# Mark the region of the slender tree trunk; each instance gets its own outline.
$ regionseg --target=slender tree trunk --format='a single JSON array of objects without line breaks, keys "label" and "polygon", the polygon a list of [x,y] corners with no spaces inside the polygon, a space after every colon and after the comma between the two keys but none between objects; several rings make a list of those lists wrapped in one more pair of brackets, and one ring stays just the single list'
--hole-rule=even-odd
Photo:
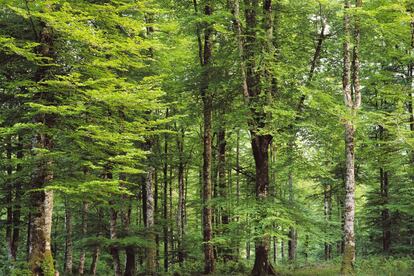
[{"label": "slender tree trunk", "polygon": [[5,186],[6,190],[6,197],[5,199],[7,208],[6,209],[6,236],[8,256],[9,260],[13,260],[12,251],[12,244],[13,222],[13,193],[12,176],[13,168],[11,164],[12,160],[12,152],[11,137],[9,137],[6,147],[6,157],[8,163],[6,167],[7,177],[7,181]]},{"label": "slender tree trunk", "polygon": [[[115,203],[111,201],[110,203],[109,214],[109,232],[111,241],[115,241],[118,237],[117,226],[118,212],[115,208]],[[110,254],[112,257],[114,272],[115,276],[122,276],[122,270],[120,258],[119,249],[116,245],[110,245],[109,248]],[[109,165],[107,168],[105,168],[104,178],[112,180],[113,176],[111,170],[112,169]]]},{"label": "slender tree trunk", "polygon": [[[122,195],[122,200],[125,204],[121,211],[122,230],[124,236],[130,236],[130,230],[131,218],[132,208],[131,197],[127,195]],[[125,265],[124,276],[134,276],[136,273],[136,257],[135,251],[133,246],[128,245],[125,249],[125,254],[126,258]],[[122,173],[119,176],[120,186],[127,188],[125,184],[127,179],[126,174]]]},{"label": "slender tree trunk", "polygon": [[[154,168],[149,168],[146,180],[146,202],[147,208],[146,206],[147,214],[146,219],[147,219],[146,223],[146,227],[148,232],[147,236],[151,241],[155,243],[154,223],[154,199],[152,189],[153,191]],[[147,250],[147,256],[146,275],[156,275],[156,251],[155,244],[152,244]]]},{"label": "slender tree trunk", "polygon": [[[16,260],[17,256],[19,240],[20,236],[21,214],[21,208],[22,186],[22,182],[21,178],[17,178],[15,182],[15,196],[13,214],[13,233],[11,243],[11,254],[12,260]],[[20,135],[18,137],[18,142],[16,155],[17,159],[21,161],[23,157],[23,150],[22,139]],[[22,165],[19,163],[16,167],[16,172],[19,173],[22,169]]]},{"label": "slender tree trunk", "polygon": [[72,274],[73,266],[73,251],[72,230],[72,212],[68,203],[66,199],[65,210],[65,222],[66,236],[65,257],[65,273],[66,273],[70,275]]},{"label": "slender tree trunk", "polygon": [[[82,208],[81,221],[81,229],[82,237],[85,238],[86,238],[87,232],[88,212],[89,205],[87,202],[83,202]],[[79,262],[79,266],[78,271],[79,275],[84,275],[85,265],[85,258],[86,252],[84,248],[82,248],[80,253]]]},{"label": "slender tree trunk", "polygon": [[[296,251],[297,237],[296,230],[292,227],[290,227],[288,237],[289,235],[288,246],[288,259],[291,263],[295,260],[296,256]],[[293,173],[291,168],[289,168],[288,178],[289,190],[289,202],[292,207],[294,199],[293,178]],[[288,147],[293,151],[293,146]],[[293,161],[291,160],[290,165]]]},{"label": "slender tree trunk", "polygon": [[[382,234],[383,252],[387,254],[390,252],[391,244],[391,229],[390,213],[388,208],[384,206],[382,212],[381,210],[382,224]],[[389,200],[388,196],[390,195],[388,194],[389,188],[389,173],[382,168],[380,168],[381,191],[382,202],[381,202],[383,206],[388,204]]]},{"label": "slender tree trunk", "polygon": [[[228,187],[226,181],[226,135],[225,126],[221,125],[217,135],[218,157],[218,164],[217,162],[218,172],[220,197],[223,203],[227,201]],[[226,228],[230,221],[229,212],[228,207],[222,207],[220,211],[221,211],[221,220],[222,226],[224,230],[222,234],[224,235],[228,234]],[[232,258],[231,249],[230,251],[227,244],[222,249],[224,261],[226,262]],[[221,114],[221,121],[224,125],[224,114]]]},{"label": "slender tree trunk", "polygon": [[170,259],[172,264],[174,264],[175,260],[175,256],[174,254],[175,250],[174,233],[173,213],[173,196],[172,198],[173,192],[172,194],[173,187],[172,183],[173,179],[173,166],[170,166],[169,171],[169,232],[170,250],[171,254]]},{"label": "slender tree trunk", "polygon": [[[164,142],[164,156],[163,179],[164,184],[163,189],[163,218],[164,222],[163,226],[164,250],[164,271],[168,273],[169,263],[169,254],[168,245],[169,241],[168,240],[169,236],[168,231],[168,224],[169,226],[168,219],[168,137],[166,134],[164,137],[165,141]],[[166,116],[168,119],[169,113],[169,109],[167,109],[166,112]]]},{"label": "slender tree trunk", "polygon": [[183,245],[185,218],[184,207],[185,209],[184,178],[185,169],[184,158],[184,130],[182,127],[177,138],[177,146],[179,153],[178,152],[179,157],[178,172],[178,200],[177,221],[178,243],[178,262],[182,265],[184,261],[185,252],[184,251]]},{"label": "slender tree trunk", "polygon": [[[324,187],[324,212],[325,220],[329,225],[331,218],[331,210],[332,206],[331,199],[331,185],[327,184]],[[332,256],[331,257],[332,246],[329,242],[325,242],[324,247],[325,251],[324,252],[325,261],[330,260]],[[325,233],[327,234],[328,232],[326,229]]]},{"label": "slender tree trunk", "polygon": [[96,246],[92,254],[92,260],[90,270],[90,274],[95,276],[96,274],[97,276],[97,267],[100,254],[100,248]]},{"label": "slender tree trunk", "polygon": [[[121,276],[122,274],[122,270],[120,258],[119,251],[118,247],[114,245],[111,245],[109,249],[112,257],[115,276]],[[111,207],[109,211],[110,219],[110,239],[113,241],[117,239],[117,222],[118,212],[113,208],[115,207]],[[111,203],[112,206],[115,203]]]},{"label": "slender tree trunk", "polygon": [[[203,102],[203,120],[204,124],[203,135],[203,213],[202,211],[203,216],[204,268],[204,273],[209,274],[213,273],[215,269],[215,264],[214,249],[211,241],[213,237],[212,220],[213,213],[212,209],[209,205],[212,195],[212,180],[211,176],[212,160],[212,120],[213,98],[210,90],[209,92],[210,72],[210,66],[212,55],[212,40],[213,30],[211,26],[207,26],[204,30],[204,45],[203,45],[200,33],[198,30],[199,51],[202,73],[201,79],[200,92]],[[204,15],[208,16],[212,16],[212,9],[210,1],[206,1],[204,8]],[[198,13],[196,0],[193,0],[194,4],[195,12]]]}]

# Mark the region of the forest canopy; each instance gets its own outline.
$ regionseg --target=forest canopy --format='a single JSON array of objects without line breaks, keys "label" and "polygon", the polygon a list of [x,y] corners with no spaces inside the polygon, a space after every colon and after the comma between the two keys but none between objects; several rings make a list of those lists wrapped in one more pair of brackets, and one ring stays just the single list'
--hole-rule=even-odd
[{"label": "forest canopy", "polygon": [[253,275],[414,275],[414,1],[410,0],[17,0],[0,0],[0,274],[48,276],[63,275]]}]

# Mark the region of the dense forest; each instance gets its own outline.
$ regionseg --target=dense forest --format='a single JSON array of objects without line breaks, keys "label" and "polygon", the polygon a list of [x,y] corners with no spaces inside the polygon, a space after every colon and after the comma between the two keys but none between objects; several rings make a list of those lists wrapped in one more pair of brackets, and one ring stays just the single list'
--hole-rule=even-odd
[{"label": "dense forest", "polygon": [[126,275],[414,275],[414,0],[40,0],[0,0],[0,275]]}]

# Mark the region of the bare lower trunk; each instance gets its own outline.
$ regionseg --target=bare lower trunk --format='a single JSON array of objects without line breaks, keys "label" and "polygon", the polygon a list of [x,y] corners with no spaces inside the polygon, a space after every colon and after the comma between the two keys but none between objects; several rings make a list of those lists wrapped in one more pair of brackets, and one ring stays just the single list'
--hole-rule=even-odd
[{"label": "bare lower trunk", "polygon": [[70,274],[68,275],[72,274],[73,264],[73,252],[72,231],[72,213],[70,209],[70,205],[69,207],[67,202],[65,208],[65,219],[66,237],[65,258],[65,273]]},{"label": "bare lower trunk", "polygon": [[[288,246],[288,259],[291,263],[295,260],[296,256],[297,235],[296,230],[292,227],[290,227],[288,237],[289,235]],[[289,185],[289,202],[292,206],[294,199],[293,178],[293,173],[290,168],[288,179]],[[292,153],[290,152],[290,158],[289,156],[290,162],[291,165],[292,163]],[[294,151],[293,150],[293,145],[289,145],[290,151]]]},{"label": "bare lower trunk", "polygon": [[[328,224],[329,223],[331,219],[332,204],[331,191],[331,185],[326,184],[324,187],[324,212],[325,220]],[[326,261],[331,259],[332,257],[332,246],[329,242],[325,242],[324,247],[324,256]],[[324,232],[327,233],[327,230]]]},{"label": "bare lower trunk", "polygon": [[[253,153],[255,161],[256,173],[256,197],[259,202],[266,199],[268,195],[269,183],[269,174],[268,153],[269,147],[272,137],[259,135],[252,133],[252,145]],[[270,237],[264,236],[257,240],[255,246],[255,261],[254,266],[252,272],[252,276],[277,275],[269,259]]]},{"label": "bare lower trunk", "polygon": [[[122,270],[120,258],[119,251],[118,247],[114,245],[111,245],[109,249],[112,257],[114,272],[115,276],[122,276]],[[110,239],[113,241],[117,239],[117,218],[118,214],[116,210],[112,207],[111,207],[109,213],[110,211]]]},{"label": "bare lower trunk", "polygon": [[52,221],[53,199],[53,191],[37,191],[31,193],[30,200],[32,204],[31,223],[29,263],[33,275],[49,275],[54,273],[54,266],[51,248],[51,233]]},{"label": "bare lower trunk", "polygon": [[[38,159],[35,170],[32,174],[31,181],[31,188],[35,190],[30,193],[30,205],[31,215],[30,231],[29,264],[32,275],[52,275],[55,271],[51,248],[51,235],[53,207],[53,191],[45,190],[53,178],[52,161],[48,153],[36,153]],[[43,57],[52,57],[52,52],[53,43],[52,30],[43,22],[41,22],[41,29],[39,39],[40,44],[37,48],[38,54]],[[44,133],[39,133],[34,138],[32,147],[49,151],[53,150],[53,144],[50,136]],[[54,123],[54,118],[49,115],[41,113],[35,116],[34,121],[40,124],[45,128],[51,129]],[[48,66],[40,66],[35,73],[34,80],[39,83],[44,80],[47,74]],[[34,96],[35,101],[47,102],[53,104],[54,100],[49,93],[41,92]]]},{"label": "bare lower trunk", "polygon": [[[82,221],[81,225],[82,235],[83,238],[86,238],[87,230],[88,210],[88,203],[86,202],[84,202],[82,208]],[[78,271],[79,275],[84,275],[85,265],[85,255],[86,253],[84,248],[82,248],[81,251],[79,261],[79,266]]]},{"label": "bare lower trunk", "polygon": [[[164,156],[163,179],[163,217],[164,221],[163,228],[163,235],[164,241],[163,239],[164,247],[164,272],[168,272],[169,265],[168,246],[169,241],[168,240],[169,236],[168,231],[168,222],[167,224],[168,216],[168,137],[169,136],[165,135],[164,148]],[[167,109],[166,114],[167,119],[169,115],[169,110]]]},{"label": "bare lower trunk", "polygon": [[[155,243],[154,224],[154,200],[152,190],[154,174],[154,169],[150,168],[147,175],[146,182],[146,207],[147,213],[146,217],[147,221],[146,222],[146,226],[148,233],[148,237],[150,241]],[[156,275],[156,251],[155,244],[151,244],[151,246],[147,248],[147,258],[146,275]]]},{"label": "bare lower trunk", "polygon": [[[390,213],[388,208],[384,206],[382,212],[381,210],[382,224],[382,234],[383,252],[387,254],[390,250],[391,246],[391,228]],[[389,186],[389,173],[383,169],[381,167],[380,171],[381,185],[381,191],[382,203],[383,205],[387,205],[389,200],[388,196]]]},{"label": "bare lower trunk", "polygon": [[[354,221],[355,217],[355,144],[354,140],[355,134],[355,130],[354,117],[345,122],[345,148],[346,162],[344,216],[344,251],[341,272],[342,275],[353,275],[355,270],[354,268],[356,248],[355,243]],[[356,115],[356,111],[360,108],[361,102],[361,91],[359,75],[360,68],[359,53],[360,32],[358,15],[354,19],[354,32],[352,68],[352,84],[351,81],[351,57],[350,44],[351,46],[350,17],[348,11],[350,7],[349,0],[345,0],[344,30],[345,34],[344,49],[344,57],[343,88],[345,103],[350,115],[353,117]],[[355,0],[357,8],[362,6],[362,0]],[[351,88],[353,84],[353,89]]]},{"label": "bare lower trunk", "polygon": [[346,126],[346,184],[345,210],[344,217],[345,217],[344,230],[344,238],[345,242],[344,247],[344,252],[341,273],[345,275],[353,274],[355,258],[355,236],[354,229],[355,207],[355,183],[354,160],[354,127],[351,123],[347,123]]},{"label": "bare lower trunk", "polygon": [[7,162],[9,162],[6,169],[9,180],[6,183],[6,197],[5,197],[7,209],[6,207],[6,236],[8,255],[8,259],[12,260],[12,243],[13,221],[13,187],[11,179],[13,170],[13,167],[11,166],[12,158],[12,152],[11,139],[9,136],[9,140],[6,147],[6,152]]},{"label": "bare lower trunk", "polygon": [[95,276],[97,272],[97,267],[100,254],[100,248],[98,247],[96,247],[93,252],[92,256],[92,260],[90,270],[90,274]]},{"label": "bare lower trunk", "polygon": [[125,250],[126,257],[126,261],[125,268],[124,276],[134,276],[136,272],[136,260],[135,256],[136,256],[134,248],[132,246],[128,246]]},{"label": "bare lower trunk", "polygon": [[180,136],[177,140],[177,145],[179,152],[178,176],[178,205],[177,220],[178,242],[178,262],[182,265],[184,261],[184,250],[183,246],[185,215],[184,210],[185,206],[184,189],[184,174],[185,170],[184,163],[184,131],[182,128],[180,132]]},{"label": "bare lower trunk", "polygon": [[[17,179],[15,186],[15,201],[13,211],[13,233],[10,247],[11,249],[11,254],[12,260],[16,260],[20,235],[21,215],[21,204],[22,190],[22,186],[21,179]],[[23,150],[22,139],[19,135],[18,140],[18,144],[16,156],[18,160],[23,158]],[[16,169],[17,173],[22,170],[22,164],[17,164]]]}]

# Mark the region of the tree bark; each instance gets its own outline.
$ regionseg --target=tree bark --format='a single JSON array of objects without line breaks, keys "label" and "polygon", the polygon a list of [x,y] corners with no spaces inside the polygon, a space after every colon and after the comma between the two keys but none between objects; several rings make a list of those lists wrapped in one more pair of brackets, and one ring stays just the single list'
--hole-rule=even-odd
[{"label": "tree bark", "polygon": [[387,254],[390,252],[391,244],[391,227],[390,214],[389,209],[385,206],[388,204],[389,200],[389,173],[382,168],[380,168],[381,193],[381,197],[382,199],[381,204],[383,205],[381,213],[382,223],[382,236],[383,252]]},{"label": "tree bark", "polygon": [[[344,251],[341,269],[341,275],[353,275],[355,272],[354,268],[356,247],[355,246],[354,217],[355,219],[355,144],[355,130],[354,117],[361,104],[361,96],[359,74],[360,68],[359,53],[360,33],[358,16],[355,17],[354,24],[354,32],[352,68],[352,84],[351,82],[351,52],[350,47],[351,43],[350,18],[349,11],[350,5],[348,0],[345,0],[344,31],[345,41],[344,39],[343,85],[343,89],[345,101],[345,105],[349,111],[350,119],[346,119],[345,126],[345,146],[346,164],[345,187],[345,206],[344,215],[345,219],[344,226]],[[356,7],[362,7],[362,0],[356,0]],[[352,96],[352,85],[354,94]]]},{"label": "tree bark", "polygon": [[66,237],[65,258],[65,273],[66,273],[70,275],[72,274],[73,266],[73,250],[72,229],[72,213],[69,205],[66,199],[65,210],[65,221]]},{"label": "tree bark", "polygon": [[90,274],[95,276],[97,273],[97,266],[100,254],[100,248],[98,247],[96,247],[93,252],[92,255],[92,260],[90,270]]},{"label": "tree bark", "polygon": [[[246,34],[246,42],[243,46],[243,55],[246,71],[247,95],[245,95],[245,100],[248,104],[252,115],[249,121],[249,125],[252,139],[251,140],[252,149],[255,162],[256,176],[256,197],[259,204],[267,198],[269,186],[269,173],[268,154],[269,146],[272,140],[272,136],[268,134],[263,134],[259,131],[266,126],[266,119],[267,115],[263,107],[268,103],[271,96],[271,89],[262,92],[260,72],[257,71],[256,60],[257,51],[260,49],[256,36],[257,22],[258,0],[245,0]],[[255,248],[255,261],[252,273],[253,276],[270,275],[277,275],[269,259],[270,237],[265,235],[256,241]],[[264,15],[263,26],[267,36],[264,48],[270,51],[272,38],[272,5],[271,0],[263,0],[263,11]],[[264,103],[262,96],[267,96]],[[264,79],[270,79],[265,74]],[[258,216],[265,216],[265,214],[261,214]]]},{"label": "tree bark", "polygon": [[[169,241],[168,240],[169,236],[168,231],[168,224],[169,226],[168,219],[168,138],[167,134],[165,134],[164,139],[165,139],[164,144],[164,155],[163,180],[164,184],[163,189],[163,218],[164,222],[163,226],[164,250],[164,271],[168,273],[169,263],[169,254],[168,245]],[[169,116],[169,110],[167,107],[166,114],[167,119]]]},{"label": "tree bark", "polygon": [[[111,245],[109,249],[112,257],[113,265],[115,276],[121,276],[122,274],[122,270],[118,247],[114,245]],[[110,239],[113,241],[117,239],[117,220],[118,212],[113,208],[115,207],[111,207],[109,211],[110,219]]]},{"label": "tree bark", "polygon": [[[88,213],[89,204],[87,202],[83,202],[82,208],[81,221],[81,229],[82,237],[85,238],[86,238],[87,231]],[[84,248],[82,248],[80,254],[79,262],[79,266],[78,271],[79,275],[84,275],[85,265],[85,258],[86,252]]]},{"label": "tree bark", "polygon": [[[325,220],[328,224],[330,222],[331,218],[332,201],[331,196],[331,185],[327,184],[325,185],[324,186],[324,212]],[[330,243],[326,242],[325,241],[324,248],[325,261],[331,260],[332,256],[332,246]],[[327,233],[327,231],[324,232]]]},{"label": "tree bark", "polygon": [[8,163],[6,167],[7,177],[7,181],[5,186],[6,192],[5,190],[6,195],[5,199],[7,208],[6,209],[6,236],[8,256],[9,260],[13,260],[12,251],[12,244],[13,222],[13,191],[12,176],[13,168],[11,164],[12,160],[12,152],[11,137],[8,137],[8,141],[6,145],[6,157]]},{"label": "tree bark", "polygon": [[[20,235],[21,215],[21,208],[22,186],[22,178],[17,178],[15,181],[15,196],[13,212],[12,217],[13,215],[13,233],[10,247],[11,249],[11,254],[12,260],[16,260],[17,256],[19,240]],[[18,137],[18,142],[16,155],[17,159],[21,161],[23,157],[23,150],[22,139],[20,135]],[[22,165],[18,164],[16,167],[16,172],[19,173],[22,169]]]},{"label": "tree bark", "polygon": [[[33,275],[53,274],[55,271],[51,248],[51,234],[53,206],[53,191],[45,189],[53,178],[52,161],[47,153],[35,153],[39,159],[33,172],[31,178],[31,187],[33,190],[30,194],[29,199],[31,212],[29,252],[29,266]],[[39,45],[36,50],[39,56],[53,58],[53,43],[52,30],[43,22],[41,22],[41,30],[39,34]],[[53,143],[51,137],[43,131],[35,135],[33,139],[32,148],[42,149],[50,152],[53,148]],[[38,123],[50,130],[54,124],[54,118],[47,114],[39,114],[34,117],[34,122]],[[45,66],[39,66],[35,72],[34,79],[38,84],[46,78],[48,73],[49,67]],[[47,92],[41,92],[34,96],[34,101],[46,101],[50,103],[55,103],[51,94]]]},{"label": "tree bark", "polygon": [[[152,192],[153,188],[154,168],[149,168],[147,175],[145,186],[146,186],[146,208],[147,212],[146,219],[146,226],[148,233],[147,237],[150,241],[155,243],[154,222],[154,198]],[[151,246],[147,250],[147,256],[146,275],[156,275],[156,251],[155,244],[151,244]]]},{"label": "tree bark", "polygon": [[185,223],[185,211],[184,213],[185,205],[185,198],[184,191],[185,193],[184,180],[185,167],[184,160],[184,130],[183,128],[179,131],[179,135],[177,138],[177,145],[179,158],[178,171],[178,205],[177,220],[178,242],[178,262],[182,265],[184,261],[185,254],[183,244],[184,233]]},{"label": "tree bark", "polygon": [[[203,103],[203,121],[204,123],[203,136],[203,209],[202,213],[203,215],[203,234],[204,268],[204,273],[209,274],[213,273],[215,269],[215,261],[213,244],[211,243],[213,235],[212,222],[212,208],[209,206],[212,195],[212,181],[211,177],[212,157],[212,121],[213,97],[209,89],[212,52],[212,40],[213,30],[209,23],[204,30],[204,46],[201,37],[200,32],[198,32],[199,50],[202,72],[200,88],[200,92]],[[210,1],[207,1],[204,7],[204,15],[208,16],[212,16],[212,9]],[[194,0],[194,4],[195,12],[198,13],[196,0]]]}]

